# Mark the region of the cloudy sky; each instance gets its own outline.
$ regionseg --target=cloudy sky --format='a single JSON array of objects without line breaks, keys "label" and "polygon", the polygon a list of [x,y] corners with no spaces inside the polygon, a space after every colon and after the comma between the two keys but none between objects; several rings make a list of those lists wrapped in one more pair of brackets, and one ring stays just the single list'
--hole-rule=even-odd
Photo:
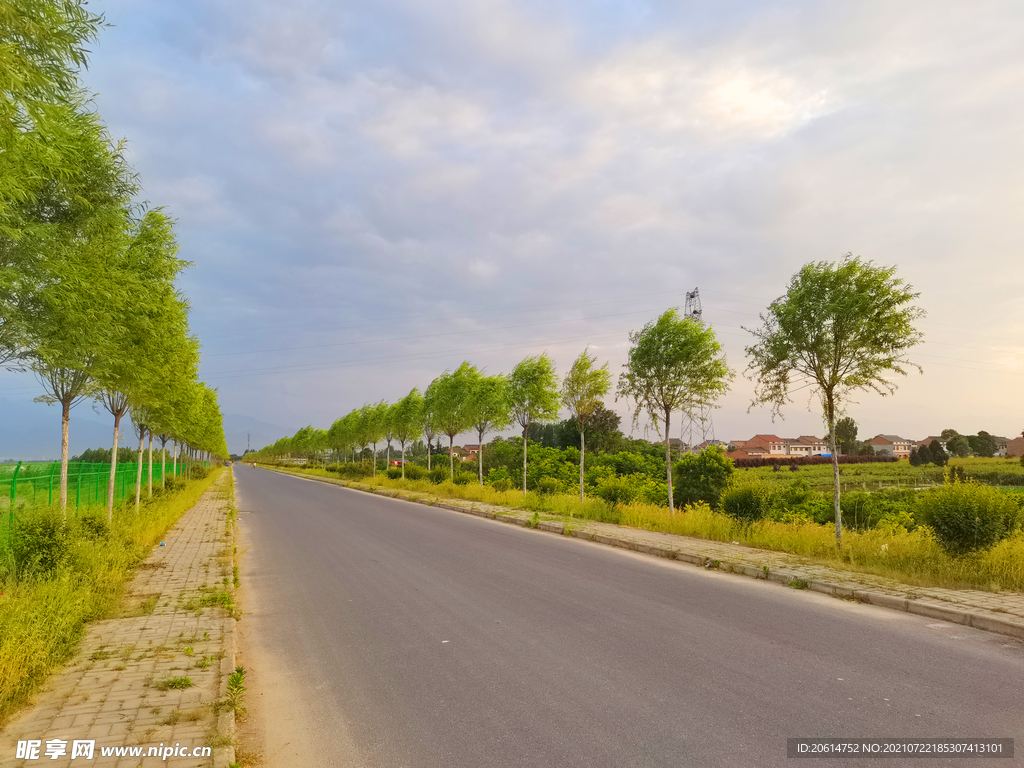
[{"label": "cloudy sky", "polygon": [[[272,2],[93,0],[110,23],[93,54],[86,81],[114,136],[126,136],[148,200],[176,216],[184,257],[196,263],[184,280],[204,349],[202,376],[219,390],[223,411],[295,429],[308,423],[323,427],[363,402],[398,398],[467,358],[490,372],[507,371],[521,358],[547,350],[562,372],[587,344],[617,372],[628,348],[627,336],[696,287],[733,368],[742,373],[748,327],[802,264],[852,253],[889,265],[921,292],[926,340],[914,356],[925,371],[906,380],[892,399],[866,394],[850,409],[865,435],[889,431],[917,439],[947,427],[1013,436],[1024,428],[1024,227],[1024,12],[1018,2],[660,2],[656,0],[376,0]],[[798,398],[774,426],[766,410],[747,411],[753,386],[739,374],[714,419],[717,437],[739,439],[756,432],[821,433],[820,417]],[[4,375],[0,398],[28,403],[36,392],[31,378]],[[57,416],[38,404],[41,421]]]}]

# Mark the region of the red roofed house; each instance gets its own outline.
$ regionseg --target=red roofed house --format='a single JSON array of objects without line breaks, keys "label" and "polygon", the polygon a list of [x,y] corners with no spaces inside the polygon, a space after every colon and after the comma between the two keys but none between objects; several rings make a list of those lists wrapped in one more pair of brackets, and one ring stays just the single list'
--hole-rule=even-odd
[{"label": "red roofed house", "polygon": [[878,434],[868,442],[874,449],[877,454],[884,454],[893,455],[899,458],[909,458],[912,447],[916,447],[916,442],[894,435],[888,435]]}]

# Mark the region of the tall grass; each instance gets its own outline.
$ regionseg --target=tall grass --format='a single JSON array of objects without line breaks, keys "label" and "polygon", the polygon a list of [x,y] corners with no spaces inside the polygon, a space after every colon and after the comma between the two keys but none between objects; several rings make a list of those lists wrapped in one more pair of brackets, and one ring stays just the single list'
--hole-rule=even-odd
[{"label": "tall grass", "polygon": [[[72,520],[68,550],[59,567],[50,572],[15,575],[10,567],[0,574],[0,677],[0,725],[34,693],[51,672],[70,658],[83,635],[87,622],[112,615],[134,570],[171,526],[194,505],[223,470],[217,468],[204,479],[187,482],[181,490],[158,495],[144,503],[137,514],[132,503],[116,509],[113,526],[103,535],[89,535]],[[107,510],[82,508],[77,519],[104,518]]]},{"label": "tall grass", "polygon": [[861,531],[844,530],[842,550],[835,546],[834,527],[812,523],[786,523],[764,520],[748,523],[701,505],[670,515],[665,508],[642,504],[631,504],[620,508],[621,524],[646,530],[659,531],[725,542],[737,542],[755,547],[794,554],[825,565],[892,578],[913,585],[1024,591],[1024,531],[1020,531],[988,550],[965,557],[953,557],[945,552],[929,529],[923,526],[910,531],[900,528]]}]

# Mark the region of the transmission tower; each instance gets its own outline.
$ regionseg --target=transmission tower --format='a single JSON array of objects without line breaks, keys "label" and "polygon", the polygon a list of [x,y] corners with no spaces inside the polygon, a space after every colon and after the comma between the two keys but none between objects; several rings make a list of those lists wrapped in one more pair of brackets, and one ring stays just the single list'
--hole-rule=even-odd
[{"label": "transmission tower", "polygon": [[[697,413],[693,416],[685,416],[682,423],[681,441],[687,445],[690,453],[694,452],[694,439],[699,436],[701,443],[716,439],[715,438],[711,404],[702,403],[695,409]],[[702,310],[699,288],[695,288],[685,293],[684,317],[703,325]]]}]

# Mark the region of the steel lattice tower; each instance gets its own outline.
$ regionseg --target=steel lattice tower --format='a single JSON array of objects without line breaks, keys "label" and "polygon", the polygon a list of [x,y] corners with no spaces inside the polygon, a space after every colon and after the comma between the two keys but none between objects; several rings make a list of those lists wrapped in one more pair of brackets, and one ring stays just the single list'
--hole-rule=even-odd
[{"label": "steel lattice tower", "polygon": [[[696,416],[688,416],[683,419],[682,426],[681,439],[688,447],[689,453],[694,451],[694,437],[699,435],[702,443],[715,438],[711,404],[700,404],[697,409],[698,413]],[[692,291],[686,292],[685,296],[684,317],[703,325],[702,306],[699,289],[695,287]]]}]

